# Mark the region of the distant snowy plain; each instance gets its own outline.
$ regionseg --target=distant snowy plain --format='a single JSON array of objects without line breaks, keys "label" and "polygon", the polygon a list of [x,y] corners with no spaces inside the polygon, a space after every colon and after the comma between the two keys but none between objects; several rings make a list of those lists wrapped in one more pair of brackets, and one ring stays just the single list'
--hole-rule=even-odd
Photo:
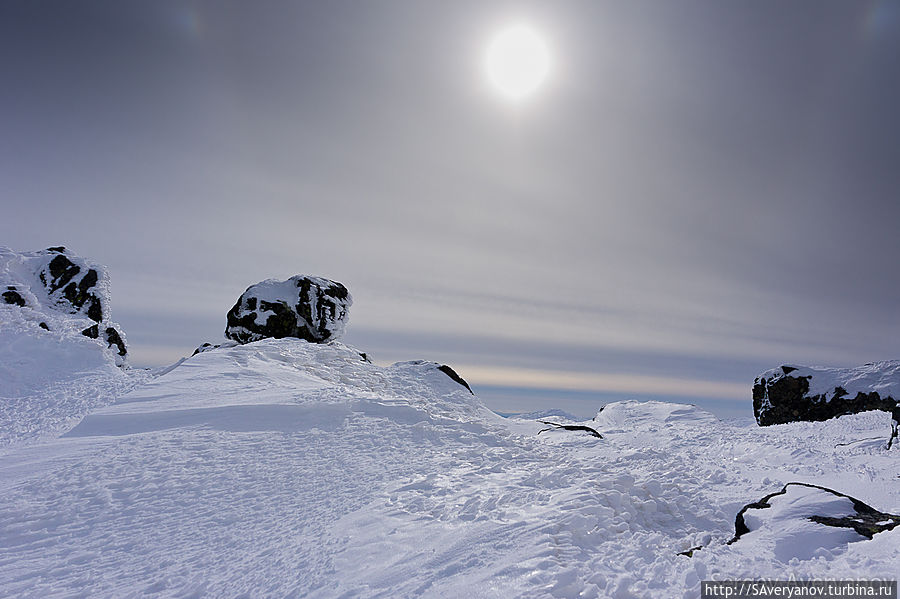
[{"label": "distant snowy plain", "polygon": [[[401,363],[386,368],[363,361],[355,350],[340,344],[316,345],[297,340],[269,340],[201,353],[172,368],[153,372],[117,369],[90,340],[63,343],[6,310],[0,337],[6,379],[18,381],[0,396],[0,597],[505,597],[699,597],[701,579],[900,579],[900,528],[854,543],[845,535],[823,537],[796,532],[787,546],[777,531],[757,531],[728,546],[739,509],[795,480],[830,487],[887,512],[900,513],[900,451],[884,451],[891,417],[874,411],[820,423],[801,423],[759,428],[750,420],[726,423],[697,408],[682,404],[623,402],[606,405],[590,425],[604,436],[552,429],[531,419],[499,417],[430,362]],[[678,553],[701,545],[690,557]]]}]

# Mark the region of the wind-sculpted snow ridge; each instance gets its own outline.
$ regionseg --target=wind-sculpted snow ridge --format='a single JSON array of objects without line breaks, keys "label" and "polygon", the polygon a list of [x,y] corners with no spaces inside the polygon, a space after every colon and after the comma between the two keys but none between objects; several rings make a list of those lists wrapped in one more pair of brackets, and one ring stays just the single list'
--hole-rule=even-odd
[{"label": "wind-sculpted snow ridge", "polygon": [[[698,597],[700,580],[731,578],[897,578],[900,573],[900,530],[883,531],[870,540],[832,544],[803,557],[775,552],[761,536],[730,545],[736,513],[748,503],[798,481],[846,491],[883,511],[896,514],[900,499],[897,453],[884,451],[884,442],[858,442],[887,414],[860,414],[822,423],[796,423],[773,428],[727,424],[692,406],[633,402],[609,403],[588,426],[599,430],[604,439],[566,431],[536,435],[543,423],[497,416],[432,362],[407,362],[384,368],[364,361],[356,350],[339,344],[317,345],[294,339],[270,340],[201,352],[107,407],[94,411],[61,438],[10,452],[0,464],[0,596],[31,597],[475,597]],[[702,545],[690,558],[677,553]]]}]

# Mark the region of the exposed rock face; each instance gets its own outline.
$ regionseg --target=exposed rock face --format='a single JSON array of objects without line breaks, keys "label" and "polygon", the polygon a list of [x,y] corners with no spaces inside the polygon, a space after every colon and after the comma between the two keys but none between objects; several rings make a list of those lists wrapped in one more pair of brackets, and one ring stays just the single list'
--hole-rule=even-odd
[{"label": "exposed rock face", "polygon": [[207,342],[202,344],[195,349],[191,356],[194,356],[200,353],[211,351],[218,349],[222,347],[228,348],[237,346],[239,344],[233,341],[229,341],[219,344],[212,344]]},{"label": "exposed rock face", "polygon": [[753,389],[753,404],[755,417],[760,426],[799,421],[821,421],[843,415],[873,410],[882,410],[890,412],[896,408],[900,399],[900,361],[884,361],[849,369],[797,367],[787,365],[764,372],[756,378]]},{"label": "exposed rock face", "polygon": [[22,307],[26,307],[26,301],[18,289],[18,287],[14,285],[8,285],[6,290],[1,295],[5,303]]},{"label": "exposed rock face", "polygon": [[468,390],[470,394],[474,394],[469,385],[454,369],[447,365],[441,365],[437,367],[439,370],[451,378],[455,382],[463,386]]},{"label": "exposed rock face", "polygon": [[743,507],[738,513],[735,520],[735,535],[728,544],[737,543],[747,535],[764,536],[769,539],[778,559],[786,562],[792,558],[807,559],[813,556],[818,549],[833,549],[849,543],[871,539],[875,534],[892,529],[900,525],[900,516],[881,512],[857,499],[824,487],[803,483],[791,482],[779,490]]},{"label": "exposed rock face", "polygon": [[117,330],[111,326],[106,328],[101,332],[100,327],[96,324],[81,331],[81,334],[92,339],[102,339],[110,349],[115,348],[119,356],[125,357],[127,353],[125,344]]},{"label": "exposed rock face", "polygon": [[40,270],[38,274],[40,280],[46,288],[49,297],[58,308],[73,314],[80,313],[99,323],[103,320],[108,310],[104,310],[103,292],[98,285],[99,279],[98,270],[84,263],[80,266],[71,260],[76,257],[63,247],[53,247],[44,251],[50,259]]},{"label": "exposed rock face", "polygon": [[325,343],[341,339],[353,299],[344,285],[325,278],[297,275],[285,281],[270,279],[251,286],[243,293],[227,315],[226,337],[242,344],[269,338],[295,337],[316,343]]},{"label": "exposed rock face", "polygon": [[104,268],[86,261],[64,247],[58,246],[34,252],[14,252],[6,248],[0,248],[0,305],[9,305],[32,311],[34,316],[46,315],[39,323],[40,329],[51,330],[47,322],[54,322],[52,330],[78,332],[87,337],[100,340],[115,354],[117,363],[123,365],[127,350],[124,336],[118,326],[109,320],[109,285],[107,273]]},{"label": "exposed rock face", "polygon": [[891,436],[888,442],[887,449],[890,449],[895,443],[900,435],[900,403],[894,407],[892,414],[892,431]]}]

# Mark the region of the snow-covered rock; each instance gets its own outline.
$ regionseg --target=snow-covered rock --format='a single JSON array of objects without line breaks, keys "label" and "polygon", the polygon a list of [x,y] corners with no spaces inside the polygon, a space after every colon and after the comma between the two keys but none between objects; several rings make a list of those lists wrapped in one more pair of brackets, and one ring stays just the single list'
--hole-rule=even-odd
[{"label": "snow-covered rock", "polygon": [[33,442],[64,431],[93,409],[108,404],[146,379],[148,373],[117,367],[125,366],[126,348],[119,326],[109,320],[109,285],[106,270],[61,248],[21,253],[0,247],[0,287],[3,291],[0,303],[0,449]]},{"label": "snow-covered rock", "polygon": [[226,337],[243,344],[267,338],[279,338],[294,337],[317,343],[325,343],[338,340],[342,337],[347,321],[352,298],[345,286],[340,283],[319,277],[296,275],[285,281],[269,279],[251,286],[243,293],[227,315]]},{"label": "snow-covered rock", "polygon": [[101,343],[113,353],[117,364],[124,365],[127,352],[126,342],[120,326],[110,320],[109,278],[105,268],[84,259],[63,247],[55,247],[33,252],[16,252],[0,246],[0,285],[2,301],[0,305],[24,311],[26,319],[36,321],[42,329],[77,333]]},{"label": "snow-covered rock", "polygon": [[805,560],[809,559],[822,550],[831,551],[842,548],[849,543],[871,539],[875,534],[893,529],[900,524],[900,516],[880,512],[860,500],[821,486],[796,482],[785,485],[781,490],[743,507],[735,518],[735,536],[728,544],[741,541],[750,542],[770,548],[779,561],[786,562],[794,558]]},{"label": "snow-covered rock", "polygon": [[786,365],[764,372],[756,378],[753,389],[753,407],[757,422],[762,426],[800,421],[821,421],[843,415],[873,410],[895,411],[895,420],[900,420],[896,410],[900,396],[900,361],[883,361],[852,368],[843,369]]}]

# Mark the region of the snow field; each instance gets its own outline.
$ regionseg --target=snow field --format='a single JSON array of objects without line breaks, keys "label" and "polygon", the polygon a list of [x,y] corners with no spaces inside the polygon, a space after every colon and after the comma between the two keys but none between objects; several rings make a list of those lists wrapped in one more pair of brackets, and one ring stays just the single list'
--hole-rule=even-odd
[{"label": "snow field", "polygon": [[[900,471],[895,452],[883,451],[891,417],[874,411],[830,421],[758,428],[749,420],[727,424],[690,405],[620,402],[606,406],[591,423],[605,439],[559,429],[536,434],[547,426],[531,420],[499,418],[430,362],[408,362],[385,368],[364,362],[355,351],[339,344],[320,346],[294,340],[267,340],[247,345],[204,352],[90,414],[62,437],[12,445],[0,466],[0,596],[31,597],[698,597],[701,579],[818,577],[900,577],[900,537],[897,530],[881,533],[869,542],[831,543],[801,558],[775,550],[778,539],[760,536],[730,545],[737,510],[792,481],[820,484],[854,496],[883,511],[900,513]],[[703,544],[690,558],[677,553]]]}]

